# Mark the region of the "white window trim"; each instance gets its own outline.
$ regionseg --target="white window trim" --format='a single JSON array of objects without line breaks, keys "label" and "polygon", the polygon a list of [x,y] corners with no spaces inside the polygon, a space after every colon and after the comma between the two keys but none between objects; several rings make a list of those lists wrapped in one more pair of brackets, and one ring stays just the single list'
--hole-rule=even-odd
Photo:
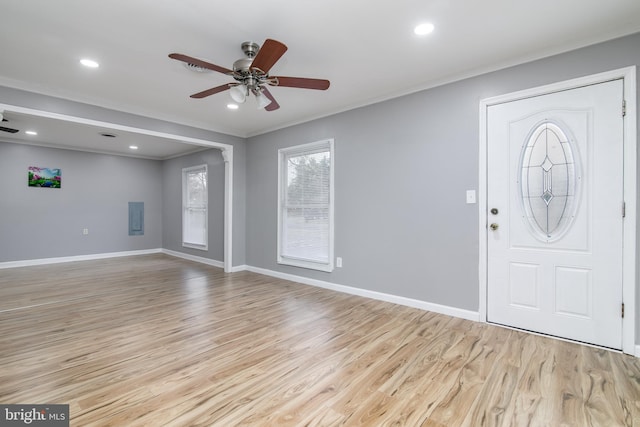
[{"label": "white window trim", "polygon": [[[334,172],[335,168],[334,139],[327,139],[310,143],[299,145],[278,150],[278,186],[277,221],[277,263],[279,264],[299,267],[328,272],[332,272],[334,268],[334,207],[335,203],[334,190]],[[316,262],[282,255],[282,245],[283,209],[286,186],[283,175],[285,166],[283,161],[286,156],[299,153],[312,153],[315,151],[326,151],[327,147],[329,150],[331,162],[329,181],[329,251],[327,263]]]},{"label": "white window trim", "polygon": [[[208,250],[208,232],[209,234],[208,225],[208,196],[209,182],[208,168],[207,164],[206,164],[182,168],[182,230],[181,239],[183,247],[188,248],[206,251]],[[187,182],[186,177],[189,172],[196,170],[202,170],[203,168],[207,176],[207,193],[205,196],[205,209],[206,213],[205,218],[205,244],[203,245],[185,242],[184,239],[184,225],[186,204],[187,192]]]}]

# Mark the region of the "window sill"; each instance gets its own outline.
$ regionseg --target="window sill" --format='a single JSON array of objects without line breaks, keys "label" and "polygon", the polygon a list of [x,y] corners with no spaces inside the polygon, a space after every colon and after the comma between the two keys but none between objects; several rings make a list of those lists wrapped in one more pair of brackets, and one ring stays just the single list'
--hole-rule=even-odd
[{"label": "window sill", "polygon": [[331,262],[326,264],[292,258],[282,257],[278,257],[277,263],[281,265],[285,265],[304,268],[314,270],[327,272],[331,272],[334,270],[334,266]]},{"label": "window sill", "polygon": [[207,251],[208,249],[208,245],[201,245],[185,243],[182,243],[182,247],[193,249],[201,250],[202,251]]}]

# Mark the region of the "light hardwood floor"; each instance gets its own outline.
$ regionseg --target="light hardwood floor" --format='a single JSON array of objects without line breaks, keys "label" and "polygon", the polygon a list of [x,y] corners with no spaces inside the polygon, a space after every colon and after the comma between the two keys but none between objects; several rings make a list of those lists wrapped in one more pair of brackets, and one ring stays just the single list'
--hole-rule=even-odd
[{"label": "light hardwood floor", "polygon": [[635,357],[321,289],[246,272],[227,274],[215,268],[161,255],[132,257],[0,270],[0,403],[69,403],[72,426],[335,426],[640,426],[640,362]]}]

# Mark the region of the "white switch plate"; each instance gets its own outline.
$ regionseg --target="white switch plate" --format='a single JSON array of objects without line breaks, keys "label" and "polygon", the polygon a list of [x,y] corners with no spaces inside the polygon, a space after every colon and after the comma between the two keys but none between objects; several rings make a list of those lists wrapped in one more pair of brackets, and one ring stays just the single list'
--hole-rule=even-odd
[{"label": "white switch plate", "polygon": [[88,235],[89,234],[89,230],[88,228],[84,228],[82,231],[83,236],[84,235]]},{"label": "white switch plate", "polygon": [[341,268],[342,266],[342,259],[341,257],[337,257],[336,260],[336,267]]},{"label": "white switch plate", "polygon": [[475,190],[467,190],[466,193],[466,203],[469,204],[475,204],[476,202],[476,194]]}]

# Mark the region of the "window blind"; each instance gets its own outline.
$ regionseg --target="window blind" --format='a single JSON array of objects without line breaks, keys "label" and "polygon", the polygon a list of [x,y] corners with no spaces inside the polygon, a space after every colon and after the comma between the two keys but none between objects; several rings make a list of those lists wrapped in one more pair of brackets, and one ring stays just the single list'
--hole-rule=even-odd
[{"label": "window blind", "polygon": [[196,167],[183,169],[183,245],[203,249],[207,249],[207,235],[208,211],[207,188],[207,167],[204,165]]}]

